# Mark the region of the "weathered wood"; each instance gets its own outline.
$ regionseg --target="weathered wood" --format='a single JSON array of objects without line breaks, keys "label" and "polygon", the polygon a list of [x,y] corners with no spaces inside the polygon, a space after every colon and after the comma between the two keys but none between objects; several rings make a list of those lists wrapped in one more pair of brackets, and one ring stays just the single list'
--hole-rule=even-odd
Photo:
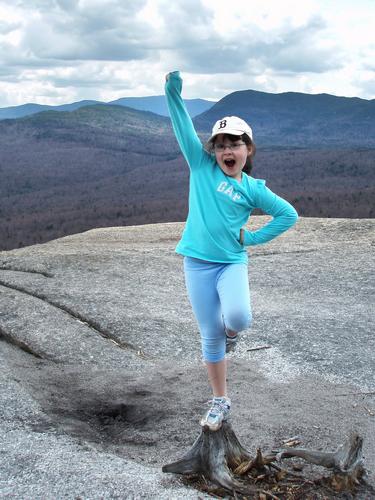
[{"label": "weathered wood", "polygon": [[[259,448],[254,457],[241,445],[229,423],[225,422],[219,431],[214,432],[204,427],[190,450],[179,460],[173,463],[163,466],[162,471],[186,475],[201,474],[213,483],[228,491],[249,494],[259,493],[264,490],[258,489],[242,479],[251,473],[255,475],[257,480],[266,478],[271,475],[271,470],[278,470],[276,481],[282,480],[289,472],[276,466],[276,462],[285,458],[298,457],[310,463],[324,467],[333,471],[330,481],[330,486],[337,491],[353,491],[359,484],[365,472],[362,456],[362,438],[356,434],[351,435],[347,441],[334,452],[325,452],[295,448],[288,448],[264,456]],[[300,475],[300,481],[308,482]],[[234,477],[240,475],[241,481]]]},{"label": "weathered wood", "polygon": [[363,439],[356,434],[352,434],[346,443],[340,446],[336,452],[325,452],[295,448],[290,448],[280,451],[276,456],[277,460],[288,457],[299,457],[310,463],[323,466],[323,467],[336,470],[340,472],[348,472],[360,465],[363,465],[362,454],[362,449]]},{"label": "weathered wood", "polygon": [[241,493],[247,493],[255,491],[253,488],[245,487],[238,481],[233,476],[229,468],[237,466],[243,461],[251,459],[251,455],[242,447],[229,423],[224,423],[222,427],[214,433],[207,428],[202,429],[200,435],[195,442],[192,447],[180,460],[162,467],[162,471],[183,474],[201,473],[214,483],[230,491],[234,490]]},{"label": "weathered wood", "polygon": [[359,484],[359,480],[364,476],[365,472],[363,465],[362,451],[363,439],[354,432],[347,441],[334,452],[325,452],[295,448],[283,450],[276,455],[277,460],[288,457],[299,457],[308,462],[317,465],[333,470],[333,475],[331,479],[332,486],[337,491],[341,491],[352,490],[355,486]]}]

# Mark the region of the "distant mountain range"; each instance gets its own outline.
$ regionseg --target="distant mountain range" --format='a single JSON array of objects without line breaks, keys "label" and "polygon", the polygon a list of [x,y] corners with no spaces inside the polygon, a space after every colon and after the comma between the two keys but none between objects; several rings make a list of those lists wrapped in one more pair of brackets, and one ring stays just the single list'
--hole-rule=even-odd
[{"label": "distant mountain range", "polygon": [[[168,116],[168,111],[165,96],[147,96],[145,97],[128,97],[122,98],[106,103],[100,101],[90,100],[84,100],[68,104],[52,106],[53,105],[44,105],[33,103],[10,107],[0,108],[0,120],[18,118],[38,113],[46,110],[55,111],[73,111],[82,107],[99,104],[118,105],[140,110],[152,112],[164,116]],[[193,117],[207,110],[215,104],[215,102],[201,99],[186,99],[184,101],[191,117]]]},{"label": "distant mountain range", "polygon": [[49,110],[62,111],[72,111],[80,108],[85,106],[99,104],[99,101],[89,100],[85,100],[74,103],[54,106],[44,105],[33,103],[23,104],[23,105],[0,108],[0,120],[9,119],[13,119],[31,115],[45,111]]},{"label": "distant mountain range", "polygon": [[[187,99],[185,102],[190,115],[194,118],[196,128],[204,134],[208,134],[214,122],[226,115],[238,115],[250,123],[253,128],[256,143],[267,145],[310,147],[375,147],[375,100],[341,97],[325,94],[315,95],[291,92],[276,94],[267,93],[251,90],[245,90],[231,93],[216,103],[200,99]],[[163,116],[169,116],[165,96],[149,96],[147,97],[125,97],[106,103],[86,100],[69,104],[54,106],[31,104],[5,108],[0,108],[0,120],[19,118],[45,111],[74,111],[83,107],[100,105],[121,106],[154,113]]]},{"label": "distant mountain range", "polygon": [[[186,216],[189,171],[176,143],[169,118],[150,112],[114,104],[99,104],[88,100],[89,105],[66,111],[49,110],[20,118],[0,120],[0,250],[21,247],[97,227],[115,226],[184,220]],[[253,176],[266,179],[269,187],[292,202],[301,216],[334,217],[375,217],[375,130],[374,101],[290,93],[282,94],[267,94],[251,91],[230,94],[194,119],[195,124],[202,141],[206,140],[214,120],[237,113],[253,125],[257,149]]]},{"label": "distant mountain range", "polygon": [[291,92],[276,94],[267,93],[250,90],[232,92],[195,119],[196,127],[200,130],[208,132],[215,121],[227,115],[238,115],[249,123],[253,127],[256,143],[267,145],[310,147],[375,147],[375,100],[341,97],[325,94],[314,95]]},{"label": "distant mountain range", "polygon": [[[125,106],[139,110],[148,111],[164,116],[169,116],[169,114],[166,101],[165,96],[149,96],[147,97],[127,97],[112,101],[108,104],[120,105]],[[185,99],[184,101],[187,109],[191,117],[194,117],[211,108],[216,103],[213,101],[209,101],[201,99]]]}]

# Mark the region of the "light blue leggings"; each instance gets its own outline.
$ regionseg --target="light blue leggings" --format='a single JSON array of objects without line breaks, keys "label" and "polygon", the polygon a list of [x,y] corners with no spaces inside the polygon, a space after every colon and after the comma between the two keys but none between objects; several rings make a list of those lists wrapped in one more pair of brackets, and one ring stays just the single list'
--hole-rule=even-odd
[{"label": "light blue leggings", "polygon": [[226,341],[225,328],[237,332],[245,329],[250,326],[252,318],[251,312],[247,265],[242,263],[232,264],[210,262],[190,257],[184,257],[185,282],[194,314],[198,323],[202,341],[203,359],[210,362],[218,362],[225,358]]}]

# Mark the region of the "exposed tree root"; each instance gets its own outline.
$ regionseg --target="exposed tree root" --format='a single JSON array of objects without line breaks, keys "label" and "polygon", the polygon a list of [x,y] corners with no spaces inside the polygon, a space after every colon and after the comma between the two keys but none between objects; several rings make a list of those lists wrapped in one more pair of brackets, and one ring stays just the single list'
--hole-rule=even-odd
[{"label": "exposed tree root", "polygon": [[[190,450],[179,461],[163,466],[162,471],[186,475],[197,488],[220,498],[229,494],[237,498],[253,498],[264,500],[268,498],[298,500],[338,498],[341,493],[346,492],[353,494],[360,489],[375,493],[372,488],[362,480],[365,473],[362,456],[362,438],[354,434],[335,452],[325,452],[295,448],[282,449],[264,456],[259,448],[253,457],[239,442],[230,424],[226,422],[219,431],[213,432],[204,427]],[[316,479],[306,478],[301,474],[279,466],[281,459],[297,457],[310,464],[322,466],[333,471],[329,477],[320,477]],[[301,470],[303,466],[295,466],[295,470]]]},{"label": "exposed tree root", "polygon": [[275,456],[279,460],[286,457],[299,457],[310,463],[322,466],[333,470],[333,474],[331,478],[331,485],[334,490],[338,492],[349,491],[354,491],[356,487],[360,485],[360,481],[365,474],[365,470],[363,466],[362,449],[363,439],[356,434],[352,434],[347,442],[339,447],[336,452],[331,453],[301,449],[293,449],[283,450]]}]

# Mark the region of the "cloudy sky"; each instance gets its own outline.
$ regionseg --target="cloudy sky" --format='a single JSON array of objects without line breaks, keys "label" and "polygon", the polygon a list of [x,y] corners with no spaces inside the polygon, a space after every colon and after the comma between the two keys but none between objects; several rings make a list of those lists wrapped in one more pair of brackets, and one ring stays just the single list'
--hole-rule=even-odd
[{"label": "cloudy sky", "polygon": [[309,93],[326,93],[375,99],[375,40],[374,36],[375,0],[238,0],[231,2],[218,0],[57,0],[0,0],[0,107],[36,102],[46,104],[60,104],[85,99],[108,101],[127,96],[159,95],[163,93],[163,80],[166,72],[179,69],[184,77],[184,96],[217,100],[235,90],[252,89],[269,92],[295,91]]}]

